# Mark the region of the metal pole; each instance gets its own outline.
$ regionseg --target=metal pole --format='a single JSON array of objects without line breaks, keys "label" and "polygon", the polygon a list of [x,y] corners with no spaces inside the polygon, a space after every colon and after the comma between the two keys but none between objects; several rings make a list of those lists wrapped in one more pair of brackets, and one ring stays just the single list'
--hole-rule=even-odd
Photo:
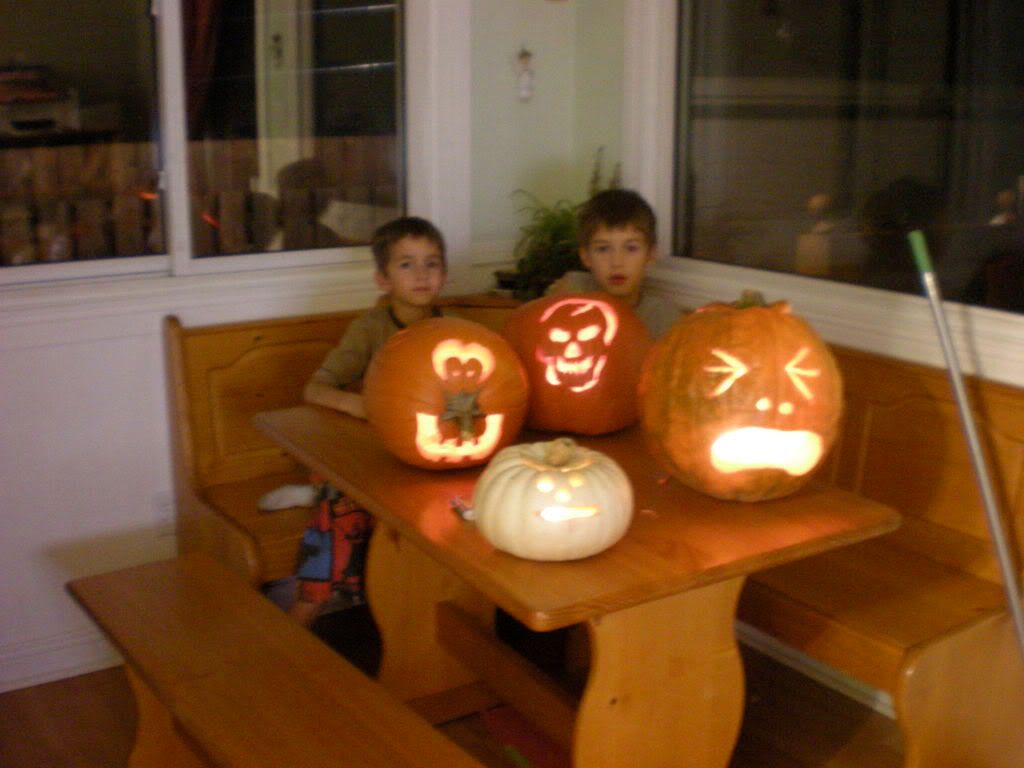
[{"label": "metal pole", "polygon": [[947,365],[947,372],[953,388],[963,429],[966,436],[976,478],[981,491],[989,528],[999,563],[1010,612],[1012,616],[1022,657],[1024,657],[1024,616],[1018,582],[1019,577],[1015,570],[993,490],[985,458],[978,435],[943,307],[941,295],[932,265],[923,233],[919,230],[913,230],[908,236],[915,263],[929,302]]}]

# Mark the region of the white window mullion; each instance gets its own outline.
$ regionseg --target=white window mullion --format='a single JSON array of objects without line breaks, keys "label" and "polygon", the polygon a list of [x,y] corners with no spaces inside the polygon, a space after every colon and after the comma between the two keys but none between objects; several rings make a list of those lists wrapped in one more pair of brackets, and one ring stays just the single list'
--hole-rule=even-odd
[{"label": "white window mullion", "polygon": [[193,245],[188,185],[187,104],[186,96],[184,39],[181,3],[176,0],[156,0],[153,7],[156,18],[160,123],[160,150],[162,172],[165,237],[172,275],[189,275],[193,262]]},{"label": "white window mullion", "polygon": [[624,48],[623,107],[623,172],[626,185],[640,192],[660,214],[658,236],[664,256],[671,247],[671,238],[674,168],[667,158],[675,158],[675,85],[677,0],[626,0],[624,10],[624,27],[626,36]]}]

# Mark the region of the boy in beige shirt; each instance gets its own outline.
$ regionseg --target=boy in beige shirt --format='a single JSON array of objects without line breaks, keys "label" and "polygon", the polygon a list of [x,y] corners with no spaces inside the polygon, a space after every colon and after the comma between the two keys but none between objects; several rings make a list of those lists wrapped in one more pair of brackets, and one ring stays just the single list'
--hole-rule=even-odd
[{"label": "boy in beige shirt", "polygon": [[[404,217],[379,227],[372,241],[377,286],[387,295],[387,301],[363,313],[351,323],[337,346],[330,352],[304,388],[305,401],[325,406],[365,419],[362,394],[354,390],[362,378],[375,352],[395,333],[413,323],[441,313],[434,303],[447,277],[445,246],[441,233],[428,221],[415,217]],[[288,613],[305,626],[311,625],[332,597],[352,605],[363,602],[363,573],[366,549],[373,524],[372,516],[329,484],[314,479],[316,512],[303,538],[299,559],[297,596]]]},{"label": "boy in beige shirt", "polygon": [[633,308],[654,338],[660,337],[673,325],[681,310],[673,303],[644,291],[643,284],[646,268],[656,257],[657,229],[655,213],[639,194],[630,190],[610,189],[597,193],[581,207],[578,216],[578,230],[580,259],[589,272],[570,271],[550,286],[547,294],[555,294],[603,291],[621,300]]}]

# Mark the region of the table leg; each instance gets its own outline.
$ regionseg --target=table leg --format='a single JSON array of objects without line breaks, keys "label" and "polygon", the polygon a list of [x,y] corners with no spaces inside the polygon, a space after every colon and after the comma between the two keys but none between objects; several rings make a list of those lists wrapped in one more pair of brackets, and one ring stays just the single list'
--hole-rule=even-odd
[{"label": "table leg", "polygon": [[744,676],[734,632],[735,608],[743,578],[738,577],[634,606],[590,621],[591,670],[577,716],[573,764],[589,768],[622,767],[669,768],[726,768],[737,737],[743,709]]},{"label": "table leg", "polygon": [[129,768],[203,768],[209,765],[196,754],[181,736],[170,713],[156,697],[150,688],[130,665],[126,665],[126,673],[135,697],[137,714],[136,737],[128,762]]},{"label": "table leg", "polygon": [[369,604],[382,639],[382,658],[378,680],[407,702],[458,688],[476,681],[478,677],[444,650],[437,641],[436,605],[446,601],[452,601],[474,616],[485,628],[493,624],[493,606],[447,570],[425,555],[415,546],[382,521],[378,521],[370,544],[366,582]]}]

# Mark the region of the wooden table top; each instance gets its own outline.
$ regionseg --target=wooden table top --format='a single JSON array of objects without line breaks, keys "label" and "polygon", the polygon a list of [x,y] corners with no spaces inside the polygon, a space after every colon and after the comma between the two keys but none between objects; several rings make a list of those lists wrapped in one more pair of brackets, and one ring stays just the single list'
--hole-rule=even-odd
[{"label": "wooden table top", "polygon": [[[479,534],[472,522],[461,519],[450,507],[453,496],[471,500],[474,483],[482,469],[431,471],[405,465],[386,450],[367,422],[317,406],[304,405],[256,415],[254,424],[303,464],[313,469],[510,614],[537,631],[554,629],[698,586],[738,576],[879,535],[899,526],[899,514],[889,507],[826,484],[814,482],[787,498],[754,503],[721,501],[690,490],[664,472],[649,455],[638,426],[609,436],[576,438],[582,444],[610,455],[623,467],[633,483],[636,510],[628,533],[613,548],[579,561],[550,563],[526,560],[498,551]],[[519,441],[550,439],[554,436],[524,433]]]}]

